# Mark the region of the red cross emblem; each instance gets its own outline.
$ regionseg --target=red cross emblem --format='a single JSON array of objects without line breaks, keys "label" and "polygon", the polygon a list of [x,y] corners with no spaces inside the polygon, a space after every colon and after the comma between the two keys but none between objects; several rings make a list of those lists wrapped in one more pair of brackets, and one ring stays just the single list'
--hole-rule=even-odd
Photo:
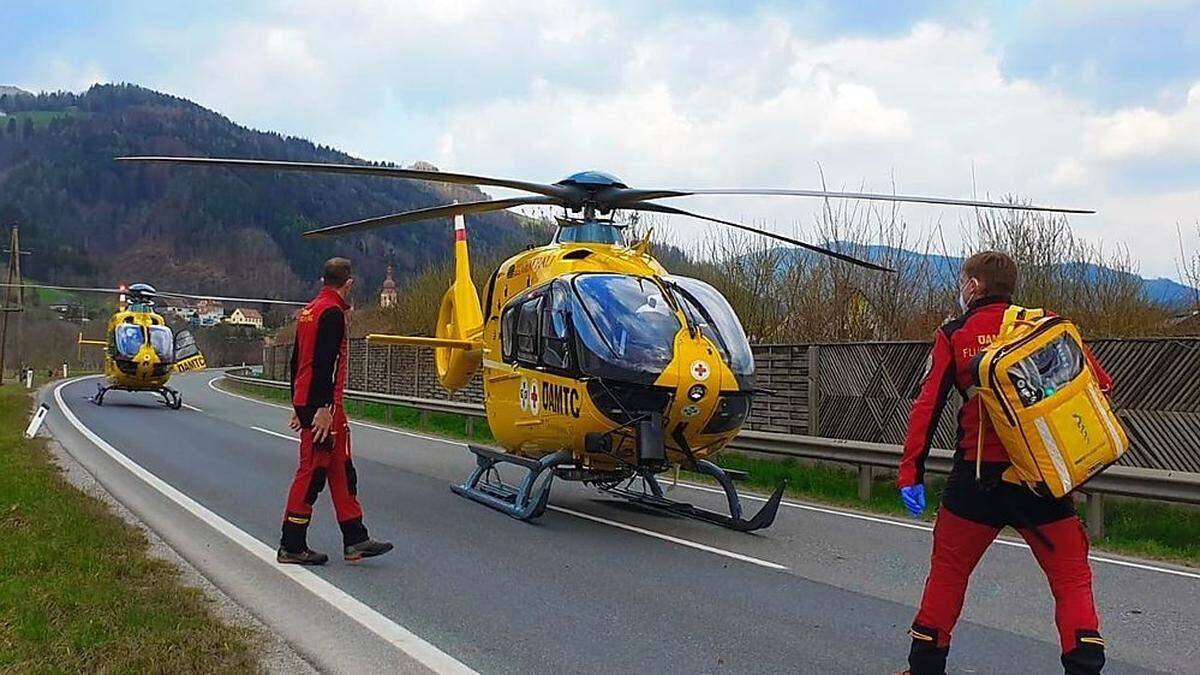
[{"label": "red cross emblem", "polygon": [[707,364],[703,361],[698,360],[691,363],[690,371],[694,379],[698,381],[704,381],[710,376],[710,370]]}]

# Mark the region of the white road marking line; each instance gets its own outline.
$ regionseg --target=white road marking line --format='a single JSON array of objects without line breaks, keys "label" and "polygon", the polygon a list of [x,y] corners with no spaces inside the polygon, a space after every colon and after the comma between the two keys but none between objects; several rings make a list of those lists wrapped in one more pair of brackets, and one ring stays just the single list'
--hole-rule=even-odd
[{"label": "white road marking line", "polygon": [[275,560],[275,550],[208,509],[127,457],[84,425],[65,404],[60,391],[82,377],[59,384],[53,392],[54,399],[67,421],[101,450],[151,487],[234,542],[253,555],[302,586],[350,618],[435,672],[477,675],[475,671],[309,570],[298,566],[281,566]]},{"label": "white road marking line", "polygon": [[[780,504],[793,508],[854,519],[908,529],[932,532],[932,526],[911,522],[907,522],[785,500]],[[1183,570],[1163,567],[1142,563],[1090,554],[1090,561],[1200,580],[1200,574]],[[457,446],[466,447],[465,443],[417,434],[401,430],[356,422],[352,422],[362,426],[392,433],[420,438]],[[678,486],[700,491],[723,495],[723,491],[710,487],[679,481]],[[225,391],[213,385],[217,377],[209,381],[209,386],[218,392],[275,407],[285,407]],[[1028,550],[1029,546],[1023,542],[998,537],[994,542],[1000,545],[1021,548]],[[765,502],[766,498],[751,494],[741,494],[743,499]]]},{"label": "white road marking line", "polygon": [[[466,447],[466,443],[433,436],[426,435],[372,424],[350,419],[350,423],[362,427],[446,444],[462,447]],[[291,411],[292,407],[273,403],[231,392],[216,386],[215,382],[223,377],[215,377],[208,381],[209,388],[226,395],[269,406]]]},{"label": "white road marking line", "polygon": [[203,413],[203,410],[195,406],[186,403],[182,403],[182,407],[186,408],[193,411]]},{"label": "white road marking line", "polygon": [[257,431],[291,441],[295,442],[299,442],[301,438],[256,426],[251,426],[250,428]]},{"label": "white road marking line", "polygon": [[[781,505],[793,508],[833,515],[904,528],[932,532],[932,526],[913,522],[906,522],[784,500]],[[1200,579],[1200,573],[1152,565],[1125,560],[1090,554],[1090,561],[1196,579]],[[679,481],[678,486],[700,491],[724,495],[723,491],[715,488]],[[1025,549],[1031,548],[1025,542],[1003,538],[996,538],[995,544]],[[741,498],[765,502],[766,498],[750,494],[742,494]]]},{"label": "white road marking line", "polygon": [[619,521],[615,521],[551,504],[546,507],[555,511],[662,540],[698,550],[776,570],[788,570],[786,566],[765,560],[661,533],[624,523]]}]

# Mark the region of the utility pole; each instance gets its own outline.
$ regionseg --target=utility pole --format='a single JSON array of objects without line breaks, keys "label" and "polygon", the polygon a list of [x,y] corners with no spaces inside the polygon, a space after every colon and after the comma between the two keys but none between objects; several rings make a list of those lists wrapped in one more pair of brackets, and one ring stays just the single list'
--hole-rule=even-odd
[{"label": "utility pole", "polygon": [[[5,354],[7,345],[9,314],[13,312],[21,312],[23,308],[23,287],[21,286],[20,255],[18,227],[14,224],[11,228],[7,281],[4,290],[3,304],[0,308],[0,364],[0,384],[3,384]],[[13,304],[14,294],[16,302]]]}]

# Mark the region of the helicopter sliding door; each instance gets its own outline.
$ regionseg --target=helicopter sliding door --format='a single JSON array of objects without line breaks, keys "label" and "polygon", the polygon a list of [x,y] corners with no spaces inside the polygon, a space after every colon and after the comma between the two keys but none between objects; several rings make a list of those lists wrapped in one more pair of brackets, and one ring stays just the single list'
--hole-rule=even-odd
[{"label": "helicopter sliding door", "polygon": [[181,330],[174,336],[174,353],[176,361],[184,361],[197,355],[199,352],[194,336],[187,330]]}]

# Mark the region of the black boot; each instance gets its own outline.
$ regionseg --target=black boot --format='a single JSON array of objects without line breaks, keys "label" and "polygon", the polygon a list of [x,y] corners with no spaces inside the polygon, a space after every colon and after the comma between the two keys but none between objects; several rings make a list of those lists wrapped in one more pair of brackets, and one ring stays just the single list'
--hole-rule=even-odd
[{"label": "black boot", "polygon": [[1096,675],[1100,673],[1105,663],[1104,642],[1098,632],[1089,630],[1078,630],[1076,634],[1076,647],[1070,651],[1063,654],[1061,658],[1065,675]]},{"label": "black boot", "polygon": [[944,675],[949,651],[949,647],[938,647],[938,630],[914,624],[908,633],[912,638],[909,657],[909,674],[914,675]]},{"label": "black boot", "polygon": [[378,556],[386,553],[390,551],[394,548],[392,543],[388,542],[381,542],[370,539],[366,539],[368,540],[344,547],[344,559],[353,562],[366,558]]},{"label": "black boot", "polygon": [[277,551],[277,562],[281,564],[294,564],[315,566],[324,565],[328,560],[328,555],[323,553],[317,552],[307,548],[299,552],[292,552],[287,550],[281,546]]}]

